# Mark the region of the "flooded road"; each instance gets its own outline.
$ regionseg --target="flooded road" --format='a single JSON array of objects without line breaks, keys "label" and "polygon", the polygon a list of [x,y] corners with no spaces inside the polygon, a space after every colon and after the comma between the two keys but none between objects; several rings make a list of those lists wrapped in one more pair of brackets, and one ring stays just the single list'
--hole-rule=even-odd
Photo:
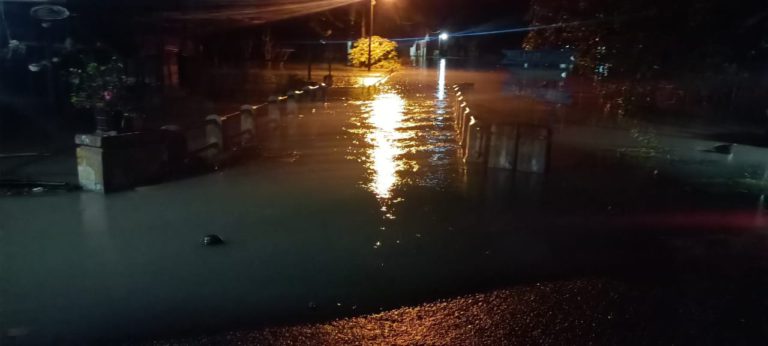
[{"label": "flooded road", "polygon": [[[756,199],[744,194],[716,196],[680,184],[677,173],[659,176],[660,163],[623,160],[593,141],[613,132],[565,125],[556,133],[549,176],[467,169],[458,158],[448,85],[468,80],[468,74],[452,73],[444,64],[433,70],[409,70],[391,77],[380,89],[338,90],[327,104],[302,104],[297,111],[281,118],[263,139],[264,156],[215,173],[106,196],[88,193],[57,194],[0,199],[0,331],[16,344],[54,344],[129,341],[326,320],[376,312],[531,282],[597,277],[628,281],[644,287],[664,283],[675,288],[678,277],[717,281],[725,268],[691,271],[689,265],[742,263],[742,255],[752,258],[768,245],[756,219]],[[200,237],[213,233],[222,236],[226,245],[214,248],[201,247]],[[471,75],[476,79],[504,79],[496,73]],[[735,277],[739,287],[762,283]],[[746,276],[763,272],[755,268],[741,272]]]}]

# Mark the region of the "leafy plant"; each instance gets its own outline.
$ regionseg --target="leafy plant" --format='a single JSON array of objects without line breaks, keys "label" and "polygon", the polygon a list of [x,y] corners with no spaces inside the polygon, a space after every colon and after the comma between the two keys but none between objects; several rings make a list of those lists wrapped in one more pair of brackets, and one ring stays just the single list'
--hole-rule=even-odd
[{"label": "leafy plant", "polygon": [[[372,68],[377,69],[395,70],[400,68],[400,63],[397,51],[397,43],[393,41],[374,35],[371,39],[371,60]],[[349,58],[352,64],[357,67],[367,67],[368,63],[368,52],[369,42],[368,38],[361,38],[356,41],[349,53]]]},{"label": "leafy plant", "polygon": [[82,68],[69,68],[69,78],[71,85],[70,101],[76,108],[92,109],[98,111],[110,111],[125,110],[128,106],[128,87],[135,82],[124,74],[124,64],[116,57],[112,57],[109,61],[103,64],[85,59]]}]

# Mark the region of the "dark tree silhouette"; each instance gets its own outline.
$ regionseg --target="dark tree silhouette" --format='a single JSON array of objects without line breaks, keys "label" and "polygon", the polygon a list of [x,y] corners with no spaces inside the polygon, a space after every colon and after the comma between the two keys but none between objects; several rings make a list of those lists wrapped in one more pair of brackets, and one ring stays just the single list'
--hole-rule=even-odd
[{"label": "dark tree silhouette", "polygon": [[576,73],[600,80],[601,91],[620,104],[622,113],[648,102],[653,84],[660,81],[674,82],[678,86],[691,90],[695,87],[702,103],[717,103],[712,100],[721,100],[719,106],[731,108],[745,83],[755,82],[765,69],[768,54],[768,7],[764,1],[690,0],[673,1],[659,0],[615,1],[607,0],[533,0],[529,14],[530,24],[536,26],[555,26],[533,31],[524,40],[525,49],[572,49],[575,53]]}]

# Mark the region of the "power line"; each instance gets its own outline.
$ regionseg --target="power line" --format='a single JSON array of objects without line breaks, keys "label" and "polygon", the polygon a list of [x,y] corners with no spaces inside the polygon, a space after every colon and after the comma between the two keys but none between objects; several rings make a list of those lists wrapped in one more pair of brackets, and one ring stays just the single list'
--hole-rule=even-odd
[{"label": "power line", "polygon": [[[467,37],[476,36],[497,35],[509,33],[526,32],[538,30],[587,24],[595,23],[598,20],[594,20],[590,21],[583,21],[567,23],[561,23],[546,25],[540,25],[497,30],[477,32],[472,32],[467,30],[456,33],[450,35],[450,37]],[[436,36],[421,36],[419,37],[413,37],[391,38],[388,40],[395,41],[416,41],[427,40],[431,41],[436,40],[440,37]],[[297,44],[345,44],[349,42],[349,40],[330,40],[328,41],[296,41],[290,42]]]}]

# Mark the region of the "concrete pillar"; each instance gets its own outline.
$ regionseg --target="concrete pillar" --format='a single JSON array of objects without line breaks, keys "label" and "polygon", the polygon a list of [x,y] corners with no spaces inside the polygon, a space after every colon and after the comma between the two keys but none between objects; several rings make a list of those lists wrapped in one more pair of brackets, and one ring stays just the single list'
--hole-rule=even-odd
[{"label": "concrete pillar", "polygon": [[274,119],[269,116],[269,109],[272,104],[271,103],[260,106],[254,110],[255,115],[254,132],[254,142],[264,150],[266,150],[270,140],[275,136],[274,133],[279,124],[279,119]]},{"label": "concrete pillar", "polygon": [[471,121],[467,128],[466,143],[464,154],[464,161],[467,163],[485,163],[487,159],[488,135],[488,131],[487,127],[476,121]]},{"label": "concrete pillar", "polygon": [[457,114],[458,114],[459,111],[458,108],[461,104],[463,101],[463,95],[460,91],[455,93],[454,102],[454,113]]},{"label": "concrete pillar", "polygon": [[300,90],[304,92],[304,100],[309,101],[311,101],[310,102],[315,100],[315,89],[311,89],[313,88],[309,86],[306,86]]},{"label": "concrete pillar", "polygon": [[267,117],[272,120],[279,120],[281,115],[280,109],[280,105],[278,101],[278,97],[272,96],[268,99],[267,112]]},{"label": "concrete pillar", "polygon": [[546,173],[548,169],[551,140],[551,131],[548,127],[538,126],[524,126],[519,129],[517,152],[517,170],[522,172],[535,173]]},{"label": "concrete pillar", "polygon": [[221,117],[214,114],[206,117],[205,122],[206,146],[209,148],[202,154],[206,157],[211,158],[221,153],[224,148],[224,142]]},{"label": "concrete pillar", "polygon": [[75,141],[78,146],[76,151],[77,159],[78,178],[81,186],[86,190],[101,192],[113,192],[132,188],[144,183],[156,181],[168,178],[183,162],[186,157],[186,140],[182,134],[178,134],[165,130],[155,131],[138,132],[116,136],[104,136],[96,134],[79,134],[75,137]]},{"label": "concrete pillar", "polygon": [[303,90],[296,90],[294,92],[297,102],[301,102],[300,103],[307,101],[307,93]]},{"label": "concrete pillar", "polygon": [[240,137],[242,145],[246,145],[252,142],[256,133],[255,129],[254,114],[254,110],[252,106],[248,105],[243,105],[240,109],[240,130],[242,134]]},{"label": "concrete pillar", "polygon": [[468,109],[468,105],[466,102],[462,102],[459,106],[458,109],[459,111],[457,115],[457,126],[458,126],[460,130],[466,120]]},{"label": "concrete pillar", "polygon": [[459,141],[462,148],[466,147],[468,131],[470,124],[473,118],[471,113],[469,107],[464,107],[463,109],[464,111],[461,117],[461,123],[459,126]]},{"label": "concrete pillar", "polygon": [[293,117],[299,116],[298,115],[298,106],[296,98],[296,94],[292,91],[291,90],[288,94],[286,102],[286,116]]},{"label": "concrete pillar", "polygon": [[463,96],[459,94],[456,98],[456,100],[454,108],[454,112],[455,122],[457,126],[461,124],[464,112],[464,107],[466,107],[466,103]]},{"label": "concrete pillar", "polygon": [[490,145],[488,157],[488,167],[499,168],[514,170],[516,165],[517,155],[517,138],[518,130],[516,125],[495,124],[490,127]]}]

